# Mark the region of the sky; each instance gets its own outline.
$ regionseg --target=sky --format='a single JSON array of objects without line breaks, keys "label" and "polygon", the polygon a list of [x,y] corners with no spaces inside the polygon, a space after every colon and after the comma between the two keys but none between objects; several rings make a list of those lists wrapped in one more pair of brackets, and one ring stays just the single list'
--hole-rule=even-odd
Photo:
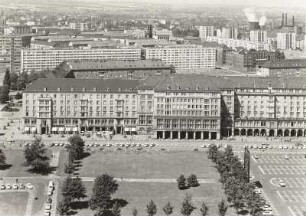
[{"label": "sky", "polygon": [[[302,8],[300,7],[306,8],[306,0],[165,0],[121,0],[124,2],[138,2],[147,3],[145,2],[152,3],[166,3],[170,4],[174,3],[185,4],[203,4],[224,5],[233,5],[252,6],[275,7],[282,7],[286,8],[287,7],[291,8],[295,7],[298,8]],[[89,1],[111,2],[113,1],[120,2],[120,0],[79,0],[84,2]]]}]

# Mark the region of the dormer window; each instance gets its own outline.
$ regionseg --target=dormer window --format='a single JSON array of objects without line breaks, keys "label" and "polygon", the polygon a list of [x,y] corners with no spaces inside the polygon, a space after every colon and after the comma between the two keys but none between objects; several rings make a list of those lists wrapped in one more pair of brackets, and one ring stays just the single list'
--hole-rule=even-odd
[{"label": "dormer window", "polygon": [[118,91],[121,92],[121,88],[118,88]]},{"label": "dormer window", "polygon": [[58,86],[57,91],[61,91],[61,88],[59,87]]},{"label": "dormer window", "polygon": [[171,90],[171,89],[170,85],[167,85],[167,90]]},{"label": "dormer window", "polygon": [[200,90],[200,87],[198,86],[197,85],[196,90]]},{"label": "dormer window", "polygon": [[96,86],[93,90],[93,91],[97,91],[97,90]]},{"label": "dormer window", "polygon": [[75,88],[71,87],[71,91],[74,91],[74,89]]},{"label": "dormer window", "polygon": [[110,88],[107,88],[106,91],[109,92],[110,90]]},{"label": "dormer window", "polygon": [[186,87],[186,90],[190,90],[190,87]]},{"label": "dormer window", "polygon": [[177,90],[180,90],[182,88],[179,86],[177,86]]},{"label": "dormer window", "polygon": [[132,88],[130,88],[129,91],[132,91]]},{"label": "dormer window", "polygon": [[83,86],[82,91],[85,92],[86,90],[85,86],[84,88]]},{"label": "dormer window", "polygon": [[44,87],[44,91],[47,91],[47,89],[48,88]]}]

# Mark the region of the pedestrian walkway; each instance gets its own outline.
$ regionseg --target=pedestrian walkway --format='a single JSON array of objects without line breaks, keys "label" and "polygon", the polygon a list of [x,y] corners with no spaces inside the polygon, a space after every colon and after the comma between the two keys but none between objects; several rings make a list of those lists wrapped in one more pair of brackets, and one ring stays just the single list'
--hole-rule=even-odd
[{"label": "pedestrian walkway", "polygon": [[52,167],[58,167],[59,163],[59,157],[60,153],[58,150],[57,152],[53,152],[52,155],[50,163],[51,168]]}]

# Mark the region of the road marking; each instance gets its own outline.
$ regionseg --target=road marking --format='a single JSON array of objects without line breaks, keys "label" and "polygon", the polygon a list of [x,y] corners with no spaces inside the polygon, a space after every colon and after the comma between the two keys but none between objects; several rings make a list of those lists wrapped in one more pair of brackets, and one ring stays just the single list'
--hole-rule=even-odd
[{"label": "road marking", "polygon": [[266,174],[262,168],[263,167],[259,166],[258,167],[263,174]]},{"label": "road marking", "polygon": [[284,198],[280,193],[280,191],[276,191],[276,192],[281,199],[285,202],[287,202]]},{"label": "road marking", "polygon": [[296,215],[292,209],[291,206],[288,206],[289,211],[290,211],[293,216],[297,216]]}]

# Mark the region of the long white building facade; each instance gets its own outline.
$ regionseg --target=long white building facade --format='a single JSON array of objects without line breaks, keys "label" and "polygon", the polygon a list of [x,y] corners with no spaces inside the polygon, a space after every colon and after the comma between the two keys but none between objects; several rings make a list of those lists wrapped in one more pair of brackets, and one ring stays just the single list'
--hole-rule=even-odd
[{"label": "long white building facade", "polygon": [[141,56],[141,49],[129,48],[120,48],[116,49],[50,49],[46,50],[30,49],[21,49],[21,72],[41,71],[46,70],[51,70],[53,69],[65,60],[99,60],[103,59],[108,60],[140,60]]},{"label": "long white building facade", "polygon": [[212,47],[207,47],[192,45],[186,46],[173,46],[158,48],[144,48],[145,59],[159,59],[166,63],[166,64],[175,66],[175,68],[180,69],[193,69],[210,68],[214,68],[215,66],[216,53],[216,49]]}]

